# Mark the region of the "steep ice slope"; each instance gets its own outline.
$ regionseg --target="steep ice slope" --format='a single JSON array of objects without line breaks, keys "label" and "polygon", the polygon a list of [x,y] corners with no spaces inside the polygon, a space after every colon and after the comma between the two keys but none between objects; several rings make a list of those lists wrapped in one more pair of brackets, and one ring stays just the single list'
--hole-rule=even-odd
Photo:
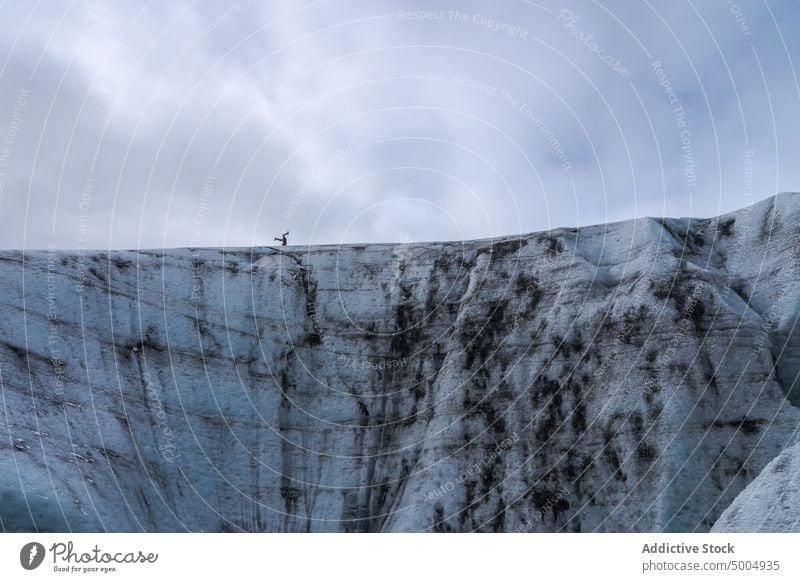
[{"label": "steep ice slope", "polygon": [[798,369],[798,336],[791,334],[800,303],[798,225],[800,195],[786,194],[718,219],[648,219],[477,242],[304,248],[202,249],[126,252],[0,251],[0,389],[0,525],[7,530],[218,531],[704,531],[778,453],[793,442],[800,418],[792,385]]},{"label": "steep ice slope", "polygon": [[734,501],[725,511],[711,530],[717,532],[800,532],[800,443],[785,450],[765,468],[762,472]]}]

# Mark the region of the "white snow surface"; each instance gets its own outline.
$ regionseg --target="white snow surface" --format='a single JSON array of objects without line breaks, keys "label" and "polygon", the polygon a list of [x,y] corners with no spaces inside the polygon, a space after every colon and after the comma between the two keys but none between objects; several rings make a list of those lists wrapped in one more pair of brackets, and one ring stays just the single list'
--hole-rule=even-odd
[{"label": "white snow surface", "polygon": [[790,449],[755,480],[769,462],[797,441],[800,397],[794,390],[800,359],[800,337],[795,326],[800,306],[800,195],[788,193],[714,219],[647,219],[482,241],[393,245],[98,251],[0,251],[0,530],[11,531],[707,531],[744,489],[722,520],[730,529],[799,529],[778,510],[753,521],[765,492],[780,488],[797,516],[797,448]]}]

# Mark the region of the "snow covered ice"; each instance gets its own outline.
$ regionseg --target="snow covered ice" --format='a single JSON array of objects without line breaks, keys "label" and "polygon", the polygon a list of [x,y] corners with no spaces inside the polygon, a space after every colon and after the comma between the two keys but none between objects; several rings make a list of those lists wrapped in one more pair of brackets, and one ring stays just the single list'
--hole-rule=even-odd
[{"label": "snow covered ice", "polygon": [[[714,219],[640,219],[627,222],[480,241],[427,244],[113,251],[0,251],[0,385],[0,524],[5,531],[685,531],[798,531],[798,456],[800,336],[796,326],[800,305],[800,195],[788,193]],[[780,510],[764,511],[765,504],[781,498]]]}]

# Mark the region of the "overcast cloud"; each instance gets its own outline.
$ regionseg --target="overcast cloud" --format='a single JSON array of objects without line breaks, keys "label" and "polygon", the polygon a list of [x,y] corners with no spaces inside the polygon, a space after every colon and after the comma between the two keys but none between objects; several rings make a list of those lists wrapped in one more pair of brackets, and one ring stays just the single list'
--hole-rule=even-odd
[{"label": "overcast cloud", "polygon": [[743,207],[780,191],[800,190],[800,133],[797,129],[800,2],[531,2],[520,0],[445,3],[401,1],[140,2],[96,0],[83,2],[5,2],[0,9],[0,241],[3,248],[127,248],[272,244],[272,237],[289,229],[291,244],[406,241],[482,238],[646,216],[710,216]]}]

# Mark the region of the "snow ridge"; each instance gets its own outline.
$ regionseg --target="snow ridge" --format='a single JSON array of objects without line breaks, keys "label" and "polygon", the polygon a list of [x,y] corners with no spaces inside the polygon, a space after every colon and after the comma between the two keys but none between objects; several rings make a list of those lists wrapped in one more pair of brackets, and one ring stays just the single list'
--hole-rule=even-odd
[{"label": "snow ridge", "polygon": [[797,442],[800,290],[800,195],[788,193],[714,219],[647,219],[482,241],[396,245],[102,251],[0,251],[0,393],[0,528],[14,531],[708,531],[734,500],[781,451]]}]

